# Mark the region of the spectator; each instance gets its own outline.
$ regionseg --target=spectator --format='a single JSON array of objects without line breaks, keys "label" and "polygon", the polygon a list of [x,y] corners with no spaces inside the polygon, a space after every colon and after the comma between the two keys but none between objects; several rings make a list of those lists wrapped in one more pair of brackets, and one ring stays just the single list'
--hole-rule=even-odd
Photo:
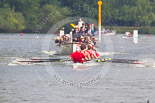
[{"label": "spectator", "polygon": [[74,32],[73,30],[72,39],[73,37],[73,42],[79,42],[80,40],[80,33],[78,29],[78,26],[76,26]]},{"label": "spectator", "polygon": [[58,46],[62,44],[64,44],[64,35],[62,35],[59,41],[59,43],[57,43],[57,47]]},{"label": "spectator", "polygon": [[96,41],[94,35],[91,39],[94,45],[96,45]]},{"label": "spectator", "polygon": [[93,45],[95,44],[91,41],[90,36],[86,36],[88,37],[85,37],[85,43]]},{"label": "spectator", "polygon": [[81,28],[82,27],[82,23],[84,23],[80,17],[78,23],[79,28]]},{"label": "spectator", "polygon": [[91,25],[89,25],[89,28],[87,32],[88,36],[92,36],[90,37],[95,36],[94,31],[92,29]]},{"label": "spectator", "polygon": [[85,26],[85,23],[83,23],[81,28],[80,32],[82,36],[85,36],[87,30]]},{"label": "spectator", "polygon": [[80,42],[83,43],[85,43],[84,37],[82,35],[80,38]]},{"label": "spectator", "polygon": [[65,35],[63,42],[65,44],[70,43],[70,37],[67,33],[67,35]]}]

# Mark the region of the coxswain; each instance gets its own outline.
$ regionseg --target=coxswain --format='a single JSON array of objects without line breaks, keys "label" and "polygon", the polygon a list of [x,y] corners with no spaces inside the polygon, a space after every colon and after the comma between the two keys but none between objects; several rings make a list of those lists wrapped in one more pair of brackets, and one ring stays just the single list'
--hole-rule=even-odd
[{"label": "coxswain", "polygon": [[75,52],[70,55],[70,59],[75,63],[81,63],[86,62],[85,57],[85,55],[79,51],[81,50],[81,49],[79,45],[77,45],[76,48],[76,52]]}]

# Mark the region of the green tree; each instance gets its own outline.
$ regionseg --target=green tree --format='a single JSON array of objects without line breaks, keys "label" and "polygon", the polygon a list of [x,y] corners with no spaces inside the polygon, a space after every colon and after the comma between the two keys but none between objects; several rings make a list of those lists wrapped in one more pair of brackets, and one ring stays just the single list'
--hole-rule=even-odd
[{"label": "green tree", "polygon": [[24,22],[24,18],[21,13],[15,12],[16,11],[9,9],[11,8],[6,8],[4,9],[0,8],[0,22],[1,20],[0,24],[0,28],[4,30],[5,31],[20,31],[24,29],[25,27]]},{"label": "green tree", "polygon": [[42,9],[41,8],[40,20],[41,21],[45,19],[48,19],[46,25],[44,25],[43,31],[45,32],[46,31],[53,25],[59,21],[60,20],[66,18],[69,14],[70,16],[70,10],[69,12],[68,8],[62,8],[55,6],[54,6],[47,4],[48,5],[44,5]]}]

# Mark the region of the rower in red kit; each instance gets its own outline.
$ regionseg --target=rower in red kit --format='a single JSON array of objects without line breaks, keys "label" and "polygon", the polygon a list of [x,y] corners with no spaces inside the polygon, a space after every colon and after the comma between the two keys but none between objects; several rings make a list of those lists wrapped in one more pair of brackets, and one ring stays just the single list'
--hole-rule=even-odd
[{"label": "rower in red kit", "polygon": [[81,50],[81,49],[79,45],[76,47],[76,52],[75,52],[70,55],[70,59],[75,63],[81,63],[86,62],[85,59],[85,55],[79,51]]},{"label": "rower in red kit", "polygon": [[89,44],[88,46],[88,50],[87,51],[90,55],[90,56],[93,60],[94,58],[97,59],[97,57],[95,51],[93,51],[91,46]]},{"label": "rower in red kit", "polygon": [[98,54],[92,45],[92,48],[95,53],[98,59],[99,58],[100,58],[99,52]]},{"label": "rower in red kit", "polygon": [[91,60],[90,54],[87,52],[86,48],[86,44],[81,44],[81,53],[83,53],[85,55],[86,59],[87,60]]}]

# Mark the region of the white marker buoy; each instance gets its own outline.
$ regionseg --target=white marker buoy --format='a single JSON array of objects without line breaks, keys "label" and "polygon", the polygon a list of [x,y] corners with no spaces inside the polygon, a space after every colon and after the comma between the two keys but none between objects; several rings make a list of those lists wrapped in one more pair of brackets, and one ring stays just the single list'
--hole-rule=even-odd
[{"label": "white marker buoy", "polygon": [[133,42],[134,44],[138,44],[138,30],[134,30],[133,33]]}]

